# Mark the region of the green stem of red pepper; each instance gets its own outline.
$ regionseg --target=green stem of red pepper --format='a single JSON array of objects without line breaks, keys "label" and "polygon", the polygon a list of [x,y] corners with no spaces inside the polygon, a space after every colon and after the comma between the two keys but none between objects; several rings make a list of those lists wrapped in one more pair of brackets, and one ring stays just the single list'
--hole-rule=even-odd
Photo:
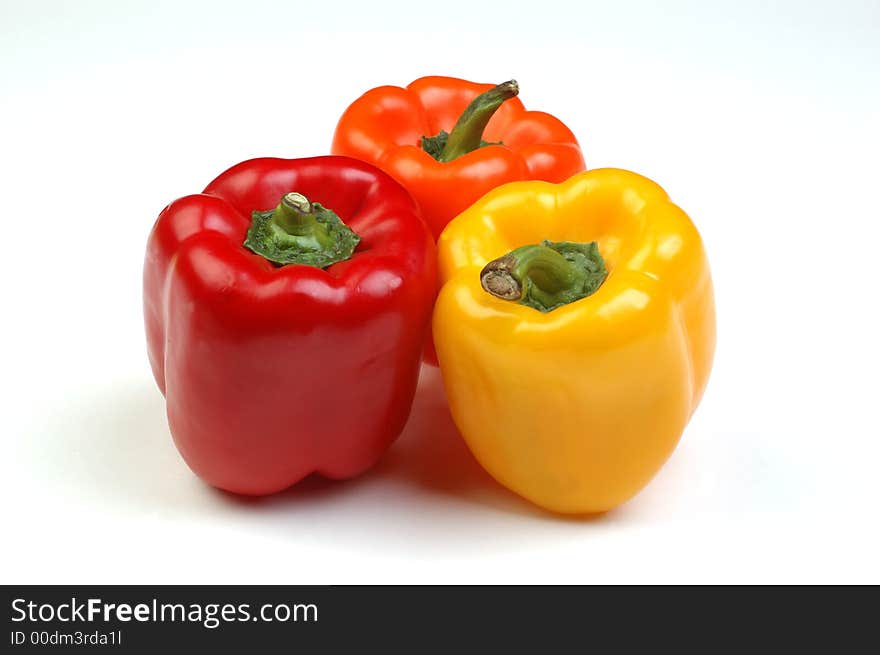
[{"label": "green stem of red pepper", "polygon": [[481,284],[484,290],[500,299],[517,302],[543,312],[547,312],[595,293],[607,276],[607,269],[596,242],[583,243],[543,241],[539,244],[523,246],[487,264],[481,272]]},{"label": "green stem of red pepper", "polygon": [[251,226],[248,230],[244,246],[277,265],[302,264],[323,268],[350,258],[360,239],[333,211],[317,203],[312,203],[303,194],[292,192],[286,194],[272,211],[253,211]]}]

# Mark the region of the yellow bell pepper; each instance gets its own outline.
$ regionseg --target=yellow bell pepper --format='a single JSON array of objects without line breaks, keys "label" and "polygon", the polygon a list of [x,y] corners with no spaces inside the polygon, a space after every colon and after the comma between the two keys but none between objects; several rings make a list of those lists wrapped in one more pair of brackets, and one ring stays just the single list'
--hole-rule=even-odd
[{"label": "yellow bell pepper", "polygon": [[591,513],[609,510],[631,498],[650,481],[674,449],[706,386],[715,348],[715,315],[711,277],[702,241],[691,220],[657,184],[635,173],[616,169],[598,169],[576,175],[563,183],[515,182],[496,188],[455,218],[442,233],[438,243],[442,288],[434,310],[433,333],[452,417],[477,460],[500,483],[543,508],[562,513]]}]

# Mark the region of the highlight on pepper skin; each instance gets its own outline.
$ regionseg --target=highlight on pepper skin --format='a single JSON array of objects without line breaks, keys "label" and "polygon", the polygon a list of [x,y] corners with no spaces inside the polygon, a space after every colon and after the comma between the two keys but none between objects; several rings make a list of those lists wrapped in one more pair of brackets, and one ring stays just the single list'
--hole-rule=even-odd
[{"label": "highlight on pepper skin", "polygon": [[433,334],[452,417],[476,459],[500,483],[539,506],[559,513],[582,514],[608,511],[631,498],[649,482],[674,450],[706,387],[715,348],[714,300],[710,272],[701,239],[689,217],[652,180],[619,169],[599,169],[579,174],[558,185],[541,182],[514,182],[495,189],[450,222],[438,241],[441,288],[433,315]]}]

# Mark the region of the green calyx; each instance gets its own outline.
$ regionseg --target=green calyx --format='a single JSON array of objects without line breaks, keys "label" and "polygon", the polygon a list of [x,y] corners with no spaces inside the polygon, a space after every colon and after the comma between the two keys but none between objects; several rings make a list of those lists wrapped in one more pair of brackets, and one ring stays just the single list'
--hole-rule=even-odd
[{"label": "green calyx", "polygon": [[607,268],[596,243],[554,242],[545,240],[539,244],[523,246],[487,264],[480,273],[482,289],[498,298],[530,307],[545,313],[594,294],[607,277]]},{"label": "green calyx", "polygon": [[333,264],[350,259],[360,239],[333,211],[317,203],[313,203],[300,193],[292,192],[286,194],[275,208],[269,211],[253,211],[252,222],[244,242],[245,247],[277,265],[299,264],[325,268]]},{"label": "green calyx", "polygon": [[503,145],[502,142],[487,142],[481,137],[490,119],[505,100],[516,96],[520,90],[515,79],[498,85],[476,97],[467,107],[461,115],[450,133],[443,130],[435,136],[421,136],[421,148],[436,160],[442,162],[447,162],[482,147],[493,145]]},{"label": "green calyx", "polygon": [[[421,136],[421,148],[436,160],[442,162],[450,160],[441,158],[449,138],[449,133],[442,129],[438,134],[432,137]],[[503,145],[502,141],[494,142],[489,142],[481,139],[476,149],[493,145]]]}]

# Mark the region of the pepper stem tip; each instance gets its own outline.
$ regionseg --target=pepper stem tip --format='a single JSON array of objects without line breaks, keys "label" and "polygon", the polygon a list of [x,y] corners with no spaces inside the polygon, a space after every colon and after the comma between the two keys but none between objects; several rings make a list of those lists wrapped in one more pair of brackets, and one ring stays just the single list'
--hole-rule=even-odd
[{"label": "pepper stem tip", "polygon": [[522,285],[511,273],[512,269],[516,262],[509,255],[495,260],[485,266],[481,272],[480,279],[482,288],[492,295],[504,300],[518,300],[522,294]]},{"label": "pepper stem tip", "polygon": [[291,192],[284,195],[282,199],[283,204],[292,209],[305,213],[310,213],[312,210],[312,206],[307,197],[302,194],[295,192]]},{"label": "pepper stem tip", "polygon": [[502,95],[508,98],[518,95],[519,91],[519,86],[517,80],[512,79],[496,86],[496,90]]}]

